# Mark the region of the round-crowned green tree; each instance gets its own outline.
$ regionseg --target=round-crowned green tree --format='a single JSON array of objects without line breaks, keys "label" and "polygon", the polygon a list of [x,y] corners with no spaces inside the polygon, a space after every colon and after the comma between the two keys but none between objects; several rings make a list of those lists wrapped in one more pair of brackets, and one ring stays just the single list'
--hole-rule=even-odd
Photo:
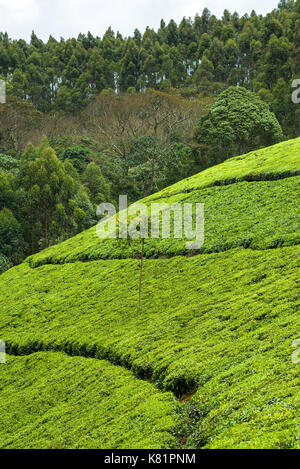
[{"label": "round-crowned green tree", "polygon": [[101,170],[99,166],[92,161],[87,167],[83,173],[82,178],[84,185],[87,189],[90,196],[91,201],[96,205],[102,202],[106,202],[110,200],[110,186],[106,182]]},{"label": "round-crowned green tree", "polygon": [[64,161],[69,160],[78,172],[81,173],[84,171],[87,166],[89,162],[89,158],[88,158],[91,153],[89,149],[86,147],[82,145],[77,145],[75,146],[69,147],[64,150],[62,154],[61,159]]},{"label": "round-crowned green tree", "polygon": [[78,206],[74,200],[76,193],[75,183],[72,177],[68,174],[64,165],[57,157],[54,151],[49,145],[47,139],[43,139],[42,143],[38,148],[28,145],[21,158],[20,171],[18,178],[18,183],[23,189],[26,195],[24,204],[22,208],[22,212],[24,216],[24,223],[25,241],[28,242],[31,253],[37,252],[41,247],[45,248],[58,241],[61,241],[77,233],[83,226],[85,214]]},{"label": "round-crowned green tree", "polygon": [[274,113],[271,112],[268,105],[261,100],[256,94],[242,87],[230,87],[222,93],[207,114],[200,119],[196,126],[194,134],[195,140],[199,144],[202,157],[207,160],[207,166],[223,161],[229,157],[239,155],[280,142],[284,136],[280,125]]}]

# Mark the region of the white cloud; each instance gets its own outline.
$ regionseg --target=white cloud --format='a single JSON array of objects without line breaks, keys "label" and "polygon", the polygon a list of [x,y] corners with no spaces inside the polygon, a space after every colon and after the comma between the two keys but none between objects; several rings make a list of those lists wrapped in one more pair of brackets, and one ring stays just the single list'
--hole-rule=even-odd
[{"label": "white cloud", "polygon": [[11,37],[29,39],[32,30],[35,30],[40,38],[47,39],[50,34],[56,37],[75,37],[81,32],[85,33],[89,30],[95,35],[101,36],[110,25],[115,31],[119,30],[124,35],[131,35],[136,27],[142,31],[148,26],[158,29],[161,17],[167,22],[172,18],[179,22],[183,16],[194,17],[197,11],[200,15],[204,7],[209,8],[212,13],[220,17],[226,7],[231,12],[237,10],[240,14],[249,13],[254,9],[259,13],[266,13],[276,7],[279,0],[250,0],[239,0],[238,4],[233,0],[179,0],[69,0],[0,0],[0,30],[8,32]]},{"label": "white cloud", "polygon": [[23,23],[34,21],[38,18],[40,12],[40,8],[37,0],[16,0],[12,1],[6,0],[0,0],[0,16],[2,25],[13,25],[14,29],[18,24],[18,27],[21,27]]},{"label": "white cloud", "polygon": [[183,3],[185,4],[181,7],[182,16],[189,17],[194,17],[196,13],[201,14],[205,6],[206,1],[200,0],[202,1],[194,0],[189,0],[191,1],[181,2],[181,1],[177,3]]}]

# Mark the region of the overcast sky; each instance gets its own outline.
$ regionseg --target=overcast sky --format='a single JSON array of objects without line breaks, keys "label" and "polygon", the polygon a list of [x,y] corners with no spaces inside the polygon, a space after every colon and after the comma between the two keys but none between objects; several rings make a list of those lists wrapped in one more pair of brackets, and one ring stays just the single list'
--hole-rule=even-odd
[{"label": "overcast sky", "polygon": [[7,31],[10,37],[18,39],[22,38],[28,40],[33,29],[39,37],[45,40],[51,35],[57,38],[77,37],[80,32],[86,33],[90,31],[95,35],[101,36],[110,25],[115,32],[119,31],[125,36],[131,35],[136,27],[143,32],[147,25],[155,29],[159,27],[161,17],[167,22],[172,18],[177,22],[181,20],[183,16],[194,17],[197,12],[201,13],[204,7],[220,18],[225,7],[231,12],[238,11],[239,14],[250,13],[253,9],[260,14],[265,14],[276,7],[280,0],[135,0],[0,0],[0,31]]}]

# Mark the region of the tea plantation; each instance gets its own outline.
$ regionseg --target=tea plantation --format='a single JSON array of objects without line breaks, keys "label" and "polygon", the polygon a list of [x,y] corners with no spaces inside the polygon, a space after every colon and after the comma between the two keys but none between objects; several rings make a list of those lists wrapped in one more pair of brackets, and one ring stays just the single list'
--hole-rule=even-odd
[{"label": "tea plantation", "polygon": [[132,247],[115,240],[98,240],[94,228],[28,259],[0,276],[0,339],[6,342],[8,362],[0,366],[0,448],[300,448],[300,364],[292,362],[293,342],[300,338],[299,317],[300,295],[299,291],[300,237],[299,223],[300,167],[300,138],[240,157],[233,158],[148,198],[144,202],[203,202],[205,207],[205,243],[199,252],[187,253],[184,240],[146,240],[142,293],[142,310],[138,310],[139,261],[133,257]]},{"label": "tea plantation", "polygon": [[[198,202],[205,204],[205,243],[200,252],[219,252],[239,246],[263,249],[284,245],[291,245],[300,243],[299,230],[299,213],[298,205],[300,186],[300,137],[244,156],[232,158],[217,166],[206,170],[173,186],[143,200],[147,204],[155,203]],[[132,250],[115,240],[109,239],[100,241],[94,227],[58,245],[51,247],[29,259],[30,265],[34,267],[44,264],[102,259],[123,258],[132,257]],[[186,253],[186,241],[174,239],[165,240],[147,239],[145,245],[145,255],[152,258]]]},{"label": "tea plantation", "polygon": [[0,433],[0,447],[13,448],[39,448],[43,449],[66,448],[126,448],[129,443],[136,448],[143,448],[143,444],[150,448],[174,446],[175,440],[169,431],[176,428],[179,419],[176,413],[177,404],[171,393],[160,393],[152,384],[135,379],[130,372],[103,361],[84,358],[71,358],[61,353],[34,353],[28,357],[9,357],[8,362],[1,372]]}]

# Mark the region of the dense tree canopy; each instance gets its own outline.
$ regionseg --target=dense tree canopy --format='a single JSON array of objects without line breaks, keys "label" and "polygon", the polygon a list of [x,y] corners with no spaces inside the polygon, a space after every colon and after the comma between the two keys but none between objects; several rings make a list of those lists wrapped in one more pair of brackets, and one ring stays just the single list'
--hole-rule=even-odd
[{"label": "dense tree canopy", "polygon": [[[42,111],[59,110],[74,113],[83,108],[101,91],[124,92],[129,88],[141,91],[150,88],[165,90],[171,87],[184,89],[189,93],[215,94],[229,86],[241,86],[259,93],[273,106],[273,94],[276,88],[276,102],[279,96],[284,100],[284,88],[277,85],[284,83],[286,89],[290,90],[292,79],[300,74],[300,11],[299,0],[282,0],[276,9],[264,17],[253,12],[249,15],[240,16],[225,9],[222,19],[218,19],[206,9],[194,18],[183,18],[179,25],[172,20],[167,24],[162,20],[158,31],[148,28],[143,33],[136,29],[132,37],[124,38],[120,33],[115,34],[110,27],[102,38],[94,36],[89,32],[76,38],[56,40],[52,37],[45,43],[33,33],[29,44],[22,40],[11,40],[6,32],[0,33],[0,74],[8,83],[8,92],[16,96],[31,101],[37,109]],[[285,132],[294,137],[299,128],[288,128],[288,121],[279,114],[280,123],[286,124]],[[278,107],[275,102],[274,112]]]},{"label": "dense tree canopy", "polygon": [[247,153],[252,150],[278,143],[283,137],[282,130],[275,115],[269,109],[269,108],[257,95],[246,89],[241,87],[230,87],[226,91],[222,92],[217,100],[211,108],[209,113],[201,118],[195,130],[195,137],[197,141],[202,147],[202,152],[206,155],[215,156],[215,163],[234,155]]},{"label": "dense tree canopy", "polygon": [[[109,201],[109,186],[102,175],[99,167],[93,163],[88,166],[81,179],[77,171],[68,159],[64,162],[57,158],[55,151],[50,146],[48,140],[44,138],[40,146],[35,147],[30,143],[18,161],[18,167],[13,171],[6,171],[0,170],[0,253],[4,256],[3,265],[9,262],[16,263],[23,259],[24,255],[33,253],[52,244],[63,240],[97,223],[95,215],[98,192],[107,190],[104,196],[105,201]],[[7,168],[7,162],[12,164],[14,159],[4,157],[2,161]],[[87,171],[91,177],[86,185]],[[91,176],[94,169],[95,176]],[[92,193],[94,188],[96,194]]]}]

